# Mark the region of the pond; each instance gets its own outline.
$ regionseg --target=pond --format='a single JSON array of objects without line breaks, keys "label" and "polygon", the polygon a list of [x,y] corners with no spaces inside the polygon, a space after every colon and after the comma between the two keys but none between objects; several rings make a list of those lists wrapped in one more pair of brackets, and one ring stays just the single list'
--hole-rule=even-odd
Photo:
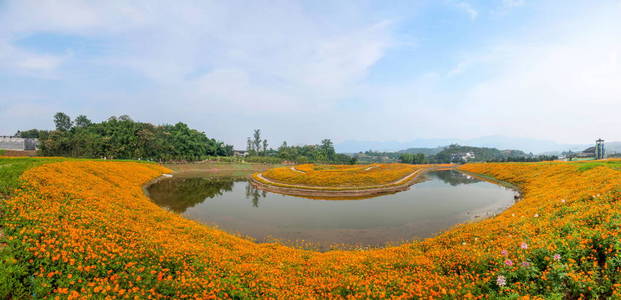
[{"label": "pond", "polygon": [[455,170],[429,172],[425,175],[426,180],[411,187],[407,191],[360,200],[318,200],[284,195],[257,190],[245,180],[214,177],[187,177],[181,174],[158,181],[147,188],[150,199],[162,207],[208,225],[214,225],[228,232],[254,238],[258,243],[277,239],[287,244],[327,251],[330,247],[346,248],[380,247],[433,236],[456,224],[494,215],[512,205],[516,194],[514,190],[478,179]]}]

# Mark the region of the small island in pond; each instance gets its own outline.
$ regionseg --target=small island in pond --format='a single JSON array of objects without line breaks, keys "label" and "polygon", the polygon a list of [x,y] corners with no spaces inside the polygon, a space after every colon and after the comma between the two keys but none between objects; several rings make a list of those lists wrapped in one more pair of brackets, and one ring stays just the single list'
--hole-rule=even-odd
[{"label": "small island in pond", "polygon": [[308,164],[280,167],[250,175],[250,181],[255,187],[267,191],[290,195],[310,197],[337,198],[350,199],[397,192],[405,190],[419,179],[422,173],[442,167],[437,165],[417,165],[394,163],[390,164],[352,165],[330,165]]}]

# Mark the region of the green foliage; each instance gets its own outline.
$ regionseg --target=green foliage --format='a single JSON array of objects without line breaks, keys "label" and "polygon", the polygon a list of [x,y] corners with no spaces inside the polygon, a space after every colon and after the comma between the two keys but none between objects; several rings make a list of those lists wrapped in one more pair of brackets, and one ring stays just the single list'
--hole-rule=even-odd
[{"label": "green foliage", "polygon": [[79,128],[82,128],[90,126],[92,123],[87,117],[83,115],[79,115],[75,120],[75,126]]},{"label": "green foliage", "polygon": [[425,155],[421,153],[415,154],[408,153],[404,153],[400,155],[400,162],[404,163],[413,164],[422,164],[426,162]]},{"label": "green foliage", "polygon": [[361,163],[389,163],[398,162],[400,157],[400,153],[396,152],[385,152],[373,151],[369,150],[369,151],[357,153],[352,155],[352,157]]},{"label": "green foliage", "polygon": [[621,161],[614,161],[616,160],[608,161],[604,161],[596,160],[598,161],[593,161],[577,162],[576,165],[579,165],[578,170],[581,171],[587,171],[594,168],[602,166],[610,168],[617,170],[621,170]]},{"label": "green foliage", "polygon": [[15,135],[16,137],[27,138],[40,138],[48,135],[49,132],[44,130],[32,129],[30,130],[22,131],[18,131]]},{"label": "green foliage", "polygon": [[268,141],[261,138],[261,129],[255,129],[253,133],[253,138],[247,137],[247,151],[248,155],[253,156],[266,156],[270,152],[267,147],[268,147]]},{"label": "green foliage", "polygon": [[418,148],[407,148],[409,149],[399,151],[399,153],[421,154],[428,156],[434,155],[440,152],[446,148],[447,147],[443,147],[429,148],[420,147]]},{"label": "green foliage", "polygon": [[430,157],[430,162],[443,163],[452,163],[475,162],[488,162],[495,161],[493,162],[514,161],[541,161],[541,159],[537,158],[518,150],[499,150],[495,148],[464,146],[454,144],[445,148],[438,153]]},{"label": "green foliage", "polygon": [[[556,218],[572,219],[566,225],[549,229],[552,236],[547,247],[525,250],[518,247],[508,250],[506,257],[500,256],[494,264],[502,266],[491,280],[483,287],[483,291],[492,298],[508,298],[516,288],[547,299],[618,299],[611,296],[616,287],[621,279],[619,272],[621,268],[621,242],[616,235],[606,234],[610,232],[617,232],[621,227],[621,215],[615,213],[605,217],[603,211],[583,215],[579,209],[565,209],[562,215],[552,216]],[[615,203],[621,199],[621,194],[615,192],[599,198],[584,199],[581,201],[594,201],[596,206],[601,206],[602,211],[611,203]],[[502,277],[506,283],[498,285],[497,277]]]},{"label": "green foliage", "polygon": [[283,160],[299,163],[304,163],[317,162],[324,163],[347,164],[354,164],[357,162],[356,158],[343,154],[337,154],[334,148],[332,141],[329,139],[322,140],[320,145],[288,146],[285,141],[278,149],[275,155]]},{"label": "green foliage", "polygon": [[91,158],[129,159],[164,161],[179,160],[193,161],[202,159],[208,156],[219,156],[232,155],[232,146],[224,144],[208,137],[204,133],[190,128],[184,123],[158,126],[147,123],[135,122],[129,116],[112,117],[102,123],[93,123],[84,116],[79,116],[76,120],[75,126],[66,128],[72,124],[68,116],[59,112],[55,117],[55,121],[57,129],[39,137],[41,153],[45,156],[61,156]]},{"label": "green foliage", "polygon": [[73,124],[69,116],[61,112],[57,112],[54,117],[54,121],[56,128],[57,131],[67,131],[71,129],[73,125]]},{"label": "green foliage", "polygon": [[4,196],[8,196],[12,194],[12,192],[20,186],[19,180],[19,176],[26,170],[39,165],[52,162],[62,161],[64,159],[40,159],[28,158],[0,158],[0,199]]}]

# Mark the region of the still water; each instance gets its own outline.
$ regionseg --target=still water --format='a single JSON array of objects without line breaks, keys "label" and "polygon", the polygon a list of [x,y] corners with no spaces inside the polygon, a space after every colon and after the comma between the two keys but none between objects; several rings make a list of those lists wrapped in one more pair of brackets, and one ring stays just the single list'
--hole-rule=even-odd
[{"label": "still water", "polygon": [[432,236],[449,228],[453,225],[495,214],[514,204],[514,190],[483,181],[454,170],[430,172],[426,174],[427,181],[414,185],[407,191],[360,200],[320,200],[289,196],[257,190],[246,181],[226,178],[177,176],[161,180],[148,187],[149,195],[153,201],[162,207],[208,225],[214,225],[228,232],[252,237],[259,242],[277,239],[289,244],[309,246],[321,250],[329,249],[333,245],[344,247],[384,246]]}]

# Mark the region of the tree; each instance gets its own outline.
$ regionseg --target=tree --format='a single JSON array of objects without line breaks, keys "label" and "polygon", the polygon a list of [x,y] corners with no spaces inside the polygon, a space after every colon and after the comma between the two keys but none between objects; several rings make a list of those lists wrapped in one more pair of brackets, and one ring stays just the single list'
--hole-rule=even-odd
[{"label": "tree", "polygon": [[323,154],[328,161],[334,161],[335,155],[336,154],[332,141],[329,139],[325,139],[321,141],[321,146],[320,146],[322,154]]},{"label": "tree", "polygon": [[416,154],[406,153],[402,153],[399,158],[400,162],[404,163],[413,164],[421,164],[425,163],[425,158],[424,154],[420,153]]},{"label": "tree", "polygon": [[72,122],[69,116],[61,112],[57,112],[54,117],[54,121],[56,128],[56,130],[61,131],[66,131],[70,130],[72,126]]},{"label": "tree", "polygon": [[255,153],[256,154],[258,155],[260,151],[261,147],[262,140],[261,139],[261,130],[259,129],[255,129],[253,135],[254,139],[253,140],[253,149]]},{"label": "tree", "polygon": [[247,151],[248,155],[252,155],[254,154],[253,145],[252,139],[249,136],[247,139]]},{"label": "tree", "polygon": [[22,131],[18,131],[15,135],[15,137],[28,138],[40,138],[40,136],[46,134],[47,132],[43,130],[32,129],[30,130]]},{"label": "tree", "polygon": [[262,149],[263,156],[265,156],[267,153],[268,141],[265,139],[264,138],[262,145],[263,148]]},{"label": "tree", "polygon": [[84,115],[80,115],[78,116],[77,116],[74,123],[75,123],[75,127],[82,128],[90,126],[93,123]]}]

